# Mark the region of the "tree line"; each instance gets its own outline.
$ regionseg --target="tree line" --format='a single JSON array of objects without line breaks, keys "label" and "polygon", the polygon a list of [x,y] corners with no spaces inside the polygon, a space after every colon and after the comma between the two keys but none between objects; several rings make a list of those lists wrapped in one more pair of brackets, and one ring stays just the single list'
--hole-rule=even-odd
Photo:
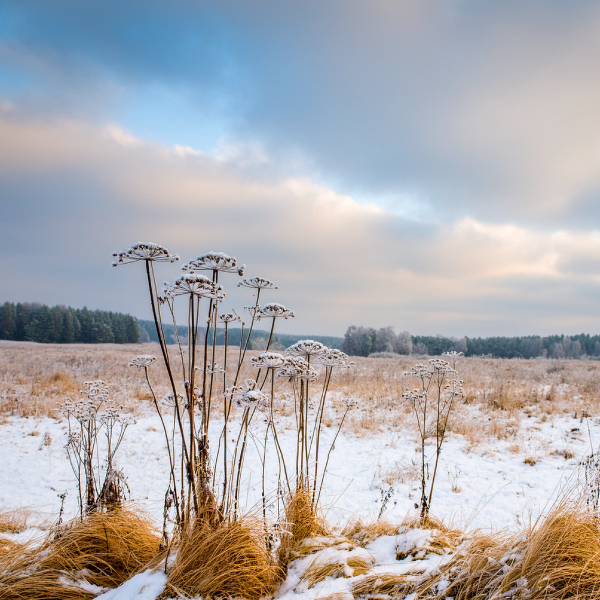
[{"label": "tree line", "polygon": [[[344,338],[332,336],[312,336],[278,333],[273,336],[270,349],[274,351],[280,351],[290,346],[300,340],[309,337],[324,344],[329,347],[339,349]],[[155,323],[149,320],[138,320],[140,327],[140,342],[158,342]],[[269,331],[254,329],[249,344],[249,349],[261,350],[266,347],[269,336]],[[241,327],[229,327],[227,334],[227,343],[231,346],[239,346],[242,333]],[[168,343],[178,343],[174,325],[164,323],[163,326]],[[177,325],[177,332],[182,344],[187,344],[188,325]],[[225,339],[225,328],[217,327],[216,346],[224,345]],[[198,327],[199,335],[203,337],[206,331],[205,327]],[[208,334],[212,343],[213,337],[212,327]],[[245,339],[248,333],[248,328],[245,328],[243,334]]]},{"label": "tree line", "polygon": [[76,309],[62,305],[50,307],[40,303],[13,303],[5,302],[0,308],[0,340],[30,341],[44,343],[138,343],[140,332],[137,319],[131,315],[100,310]]},{"label": "tree line", "polygon": [[531,358],[546,357],[551,359],[593,357],[600,357],[600,335],[579,334],[570,336],[565,335],[533,336],[458,338],[439,336],[413,336],[407,331],[396,334],[392,326],[377,329],[353,325],[348,328],[340,348],[349,355],[358,356],[367,356],[393,353],[403,355],[415,354],[435,356],[451,351],[463,352],[467,356],[488,356],[496,358]]}]

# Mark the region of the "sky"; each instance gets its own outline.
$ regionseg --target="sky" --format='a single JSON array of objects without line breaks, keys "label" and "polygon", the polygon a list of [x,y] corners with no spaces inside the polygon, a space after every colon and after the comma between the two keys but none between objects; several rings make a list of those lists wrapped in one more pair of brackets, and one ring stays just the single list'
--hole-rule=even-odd
[{"label": "sky", "polygon": [[[311,1],[92,0],[4,0],[0,5],[0,292],[0,301],[33,301],[127,312],[146,319],[150,313],[141,265],[111,268],[111,253],[140,240],[160,243],[186,260],[208,251],[223,251],[247,265],[247,275],[268,278],[280,286],[264,300],[282,303],[297,313],[280,330],[303,334],[342,335],[349,325],[388,326],[422,335],[473,336],[600,332],[600,3],[591,1],[523,0],[335,0]],[[232,274],[224,281],[227,309],[251,304]],[[171,282],[180,272],[178,265],[159,265],[158,277]]]}]

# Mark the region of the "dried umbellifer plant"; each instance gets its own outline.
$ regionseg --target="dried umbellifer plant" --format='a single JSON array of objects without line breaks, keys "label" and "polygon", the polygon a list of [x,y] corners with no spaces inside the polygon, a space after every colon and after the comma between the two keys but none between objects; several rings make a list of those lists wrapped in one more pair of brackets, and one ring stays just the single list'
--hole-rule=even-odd
[{"label": "dried umbellifer plant", "polygon": [[[421,521],[426,520],[430,509],[435,481],[440,457],[449,419],[455,399],[463,395],[463,383],[458,377],[456,370],[456,359],[464,353],[453,351],[445,354],[450,358],[452,365],[448,361],[436,358],[430,359],[427,365],[417,364],[404,375],[418,381],[418,387],[411,390],[407,389],[402,395],[402,399],[409,402],[416,418],[420,443],[421,467],[421,490],[420,511]],[[435,454],[430,485],[428,481],[430,477],[430,460],[427,455],[427,442],[430,438],[435,440]]]},{"label": "dried umbellifer plant", "polygon": [[[329,449],[323,469],[319,465],[322,450],[320,440],[327,393],[334,368],[352,365],[344,353],[329,349],[319,342],[304,340],[289,348],[287,357],[270,351],[277,319],[294,317],[294,313],[279,303],[259,304],[263,291],[278,289],[271,281],[258,277],[244,279],[236,285],[254,291],[254,303],[246,308],[251,318],[248,328],[234,310],[224,311],[220,308],[226,296],[219,279],[222,272],[243,276],[245,266],[239,266],[236,259],[223,253],[211,252],[198,256],[183,266],[184,273],[159,291],[154,270],[154,262],[176,262],[180,258],[157,244],[140,242],[115,255],[115,265],[144,261],[152,310],[162,356],[168,376],[171,392],[160,402],[148,374],[155,357],[142,355],[132,360],[131,365],[143,370],[165,435],[170,468],[170,482],[166,497],[175,514],[175,521],[180,533],[187,531],[189,525],[198,519],[220,521],[226,518],[236,519],[240,508],[240,494],[250,430],[257,410],[262,413],[265,427],[261,460],[263,464],[263,515],[266,523],[267,496],[265,488],[267,447],[271,438],[276,449],[279,472],[278,504],[284,492],[289,494],[300,488],[310,492],[313,505],[317,504],[333,443]],[[280,378],[288,379],[294,391],[298,432],[295,481],[280,443],[275,422],[276,383]],[[270,320],[270,331],[265,351],[251,360],[257,370],[255,378],[239,381],[256,321]],[[220,397],[223,404],[223,423],[218,423],[219,442],[216,453],[210,453],[208,440],[214,418],[213,402]],[[186,303],[188,332],[187,340],[179,334],[175,308],[175,301]],[[324,366],[323,383],[316,402],[311,401],[309,384],[319,377],[311,363]],[[241,334],[234,361],[228,352],[230,327],[237,322],[241,324]],[[169,351],[163,323],[165,318],[172,322],[177,342],[173,353]],[[224,329],[223,365],[217,363],[217,326]],[[233,423],[231,417],[234,404],[242,409],[241,419]],[[171,423],[163,407],[166,403],[173,410]],[[227,442],[234,438],[233,448]]]},{"label": "dried umbellifer plant", "polygon": [[[67,418],[68,427],[66,448],[68,457],[77,481],[80,515],[116,506],[125,498],[126,483],[123,474],[115,467],[114,458],[132,419],[120,411],[124,408],[109,398],[109,389],[102,380],[85,382],[81,392],[86,398],[73,402],[67,399],[56,409]],[[100,441],[102,433],[105,437],[105,446],[101,448]],[[100,455],[104,450],[106,454],[103,468]]]}]

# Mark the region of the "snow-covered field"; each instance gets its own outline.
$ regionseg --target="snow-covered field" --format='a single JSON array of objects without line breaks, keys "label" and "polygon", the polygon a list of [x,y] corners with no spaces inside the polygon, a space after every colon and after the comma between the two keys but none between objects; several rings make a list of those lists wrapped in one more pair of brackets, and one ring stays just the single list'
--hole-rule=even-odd
[{"label": "snow-covered field", "polygon": [[[578,361],[555,365],[547,361],[495,361],[470,359],[463,363],[472,385],[458,406],[444,446],[430,510],[433,515],[456,529],[521,530],[551,506],[552,501],[581,478],[580,462],[600,443],[600,420],[595,409],[598,363]],[[164,493],[170,479],[161,424],[142,389],[139,374],[125,367],[128,349],[87,349],[84,355],[75,348],[60,349],[13,344],[5,346],[0,404],[4,416],[0,416],[0,510],[27,508],[29,528],[12,536],[21,540],[40,535],[40,526],[56,522],[65,491],[64,519],[77,514],[76,483],[65,450],[67,423],[52,409],[61,398],[77,396],[82,380],[101,377],[108,369],[120,399],[130,398],[136,422],[130,426],[116,456],[117,467],[125,473],[132,501],[162,523]],[[412,414],[399,399],[402,383],[397,377],[405,363],[360,359],[355,370],[330,393],[331,408],[320,443],[327,449],[336,432],[341,401],[348,396],[358,401],[334,446],[320,503],[330,525],[339,530],[358,519],[368,524],[380,517],[398,525],[415,514],[420,494],[418,445]],[[435,569],[451,555],[429,552],[433,531],[400,528],[395,535],[385,535],[361,547],[346,540],[294,561],[276,596],[290,600],[312,600],[336,593],[336,600],[352,599],[352,589],[367,575],[354,573],[350,566],[343,567],[343,577],[327,577],[310,587],[304,576],[312,564],[347,563],[357,557],[369,564],[369,575],[418,573]],[[248,511],[256,510],[262,499],[262,467],[259,456],[265,424],[258,418],[253,421],[252,438],[246,463],[242,502]],[[102,596],[106,600],[155,600],[166,583],[163,572],[145,572]],[[276,421],[284,454],[292,464],[296,442],[294,417],[284,398]],[[267,449],[266,492],[274,498],[278,473],[275,449]],[[218,448],[219,418],[212,420],[211,450]],[[276,517],[276,502],[271,503],[272,517]],[[36,351],[47,357],[37,363]],[[592,416],[582,419],[582,408]],[[406,556],[403,549],[415,550]]]},{"label": "snow-covered field", "polygon": [[[516,528],[539,514],[562,486],[576,474],[578,462],[590,451],[589,423],[591,438],[600,441],[600,419],[591,418],[583,422],[570,416],[558,415],[544,421],[534,417],[523,419],[518,437],[520,451],[514,452],[515,441],[491,439],[473,447],[459,435],[450,433],[444,447],[432,505],[432,514],[462,528]],[[392,486],[393,492],[384,511],[386,519],[400,522],[414,510],[414,503],[419,501],[419,486],[414,467],[418,460],[413,431],[388,430],[359,437],[342,431],[337,440],[329,465],[322,501],[329,521],[340,525],[354,518],[373,519],[380,513],[382,497]],[[0,426],[0,482],[0,508],[28,507],[49,517],[57,514],[60,506],[59,493],[68,492],[65,505],[67,515],[76,513],[75,481],[64,450],[66,423],[57,419],[6,417]],[[131,493],[131,499],[160,519],[168,475],[163,436],[157,416],[150,412],[136,418],[136,423],[130,426],[117,456],[117,464],[125,473]],[[261,499],[261,466],[255,449],[249,452],[244,496],[246,507],[253,508]],[[280,431],[280,440],[287,455],[292,456],[296,439],[291,428]],[[276,474],[275,451],[271,451],[266,490],[276,490]],[[333,427],[324,431],[324,441],[329,443],[335,432]],[[255,431],[259,435],[261,423]]]}]

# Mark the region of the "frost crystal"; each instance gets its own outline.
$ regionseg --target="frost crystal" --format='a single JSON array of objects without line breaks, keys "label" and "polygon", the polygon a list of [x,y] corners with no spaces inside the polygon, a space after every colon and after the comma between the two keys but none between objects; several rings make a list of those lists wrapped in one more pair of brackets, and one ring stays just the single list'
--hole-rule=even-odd
[{"label": "frost crystal", "polygon": [[283,355],[277,353],[269,352],[262,352],[259,356],[251,358],[252,366],[259,368],[265,368],[269,369],[282,367],[285,363],[285,359]]},{"label": "frost crystal", "polygon": [[317,356],[322,354],[329,349],[323,344],[313,340],[300,340],[291,346],[285,351],[292,356]]},{"label": "frost crystal", "polygon": [[139,242],[132,245],[124,251],[112,253],[112,256],[118,259],[111,264],[114,266],[141,261],[174,262],[179,260],[179,256],[175,254],[171,254],[166,248],[158,244],[147,242]]},{"label": "frost crystal", "polygon": [[221,300],[225,297],[222,286],[215,283],[205,276],[194,273],[187,273],[177,278],[171,286],[165,281],[164,294],[172,299],[176,296],[189,294],[202,298],[209,298]]},{"label": "frost crystal", "polygon": [[139,355],[133,359],[127,366],[134,366],[139,369],[146,368],[152,364],[157,359],[153,356],[149,355]]},{"label": "frost crystal", "polygon": [[245,265],[238,266],[236,259],[221,252],[214,252],[212,251],[199,256],[191,260],[181,268],[182,270],[191,272],[203,270],[222,271],[220,272],[236,273],[242,277],[244,273]]},{"label": "frost crystal", "polygon": [[284,305],[276,303],[268,303],[262,307],[258,307],[257,314],[257,319],[259,320],[262,318],[274,318],[283,317],[286,319],[290,317],[295,317],[295,314],[291,311],[287,309]]},{"label": "frost crystal", "polygon": [[254,277],[249,279],[245,279],[238,283],[238,287],[245,287],[257,289],[279,289],[273,282],[259,277]]}]

